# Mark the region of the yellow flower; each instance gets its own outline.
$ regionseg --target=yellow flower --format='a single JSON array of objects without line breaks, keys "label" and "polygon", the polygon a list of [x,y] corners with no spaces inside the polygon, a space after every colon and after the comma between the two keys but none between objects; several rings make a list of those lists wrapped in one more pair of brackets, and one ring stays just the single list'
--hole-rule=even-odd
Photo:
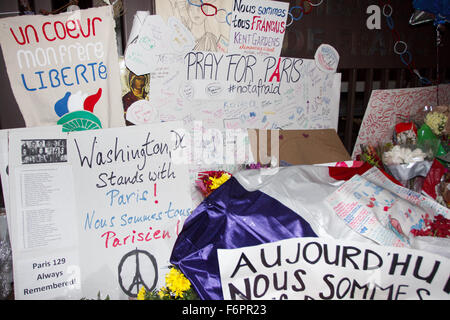
[{"label": "yellow flower", "polygon": [[162,299],[167,296],[169,295],[167,288],[164,287],[162,288],[158,291],[158,296]]},{"label": "yellow flower", "polygon": [[172,291],[175,295],[175,297],[183,297],[183,293],[188,290],[190,289],[191,285],[190,281],[178,270],[175,268],[171,268],[169,273],[165,277],[167,288]]},{"label": "yellow flower", "polygon": [[145,295],[146,291],[144,285],[139,291],[139,292],[137,296],[137,300],[145,300]]},{"label": "yellow flower", "polygon": [[210,184],[210,189],[213,190],[217,189],[219,187],[228,180],[231,176],[227,173],[223,173],[220,178],[209,177],[209,181],[210,179],[212,182],[211,186]]}]

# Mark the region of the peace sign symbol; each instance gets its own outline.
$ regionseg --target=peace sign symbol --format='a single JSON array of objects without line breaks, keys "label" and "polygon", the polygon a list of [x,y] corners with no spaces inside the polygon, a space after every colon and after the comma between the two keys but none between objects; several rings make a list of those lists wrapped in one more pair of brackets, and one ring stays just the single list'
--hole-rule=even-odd
[{"label": "peace sign symbol", "polygon": [[[136,248],[136,249],[129,252],[124,255],[119,263],[118,270],[119,284],[124,293],[125,293],[130,297],[136,298],[141,287],[144,286],[147,292],[151,292],[156,287],[158,280],[158,271],[156,259],[153,255],[146,251],[140,250]],[[126,271],[122,272],[125,264],[130,270],[130,266],[136,265],[134,275],[129,285],[125,286],[124,282],[128,282],[129,275]],[[150,286],[143,280],[154,277],[151,286]],[[155,274],[148,277],[149,272],[153,272]],[[146,276],[142,277],[142,272]]]}]

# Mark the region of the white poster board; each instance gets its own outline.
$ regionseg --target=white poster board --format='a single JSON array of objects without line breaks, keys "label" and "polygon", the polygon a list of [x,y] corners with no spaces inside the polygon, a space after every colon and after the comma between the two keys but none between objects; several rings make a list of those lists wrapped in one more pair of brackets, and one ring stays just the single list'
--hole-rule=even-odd
[{"label": "white poster board", "polygon": [[450,299],[450,262],[448,258],[423,251],[394,247],[371,245],[355,242],[321,238],[294,238],[250,247],[222,250],[218,250],[218,257],[223,294],[225,300],[260,299],[327,300],[391,300]]},{"label": "white poster board", "polygon": [[54,15],[26,15],[0,19],[0,41],[10,84],[27,127],[54,125],[67,122],[71,117],[75,116],[80,119],[80,127],[85,119],[94,120],[97,126],[105,128],[124,126],[123,109],[120,100],[120,83],[117,48],[112,6],[101,7],[62,13]]},{"label": "white poster board", "polygon": [[[125,299],[135,297],[142,286],[149,290],[157,289],[164,285],[164,276],[168,271],[171,250],[184,221],[192,210],[187,165],[172,160],[177,144],[175,131],[183,129],[180,122],[67,133],[61,133],[61,127],[11,131],[9,135],[9,173],[11,209],[7,217],[11,218],[15,287],[15,299],[63,299],[96,298],[99,291],[103,295],[108,295],[113,299]],[[43,151],[38,146],[42,141]]]},{"label": "white poster board", "polygon": [[[188,129],[193,129],[193,121],[201,121],[204,128],[231,129],[316,129],[333,128],[337,130],[339,109],[341,75],[332,70],[323,71],[320,66],[329,61],[329,55],[320,54],[324,61],[309,59],[282,57],[274,54],[262,56],[250,53],[229,53],[196,50],[196,48],[185,51],[193,45],[183,46],[181,51],[175,49],[178,43],[190,43],[189,28],[180,28],[182,20],[175,17],[165,17],[166,21],[157,15],[152,16],[145,12],[138,12],[135,16],[132,31],[132,39],[128,44],[125,56],[125,63],[135,75],[150,72],[150,100],[146,107],[162,121],[182,120]],[[155,52],[152,63],[143,62],[148,58],[147,49]],[[339,56],[335,52],[332,66],[336,68]],[[283,12],[278,10],[269,10],[265,7],[260,9],[269,12]],[[144,28],[145,23],[151,23],[152,28]],[[142,57],[142,61],[134,60],[133,57]],[[153,65],[153,70],[148,70],[148,65]],[[207,5],[202,3],[199,10]],[[190,4],[188,8],[197,6]],[[177,24],[170,23],[177,20]]]},{"label": "white poster board", "polygon": [[203,121],[203,127],[225,129],[247,128],[268,129],[310,129],[337,128],[338,120],[340,85],[341,75],[336,73],[328,74],[319,69],[314,60],[284,57],[280,58],[271,56],[263,57],[248,55],[190,51],[183,57],[170,60],[170,67],[165,76],[151,79],[150,94],[153,98],[151,102],[157,109],[161,120],[183,120],[188,127],[194,120]]}]

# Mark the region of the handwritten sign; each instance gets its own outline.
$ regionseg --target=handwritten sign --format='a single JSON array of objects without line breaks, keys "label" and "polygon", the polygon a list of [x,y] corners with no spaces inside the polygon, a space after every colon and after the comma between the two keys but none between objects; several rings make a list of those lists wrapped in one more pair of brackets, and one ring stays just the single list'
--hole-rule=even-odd
[{"label": "handwritten sign", "polygon": [[[389,179],[377,168],[373,167],[362,175],[363,177],[372,183],[378,185],[383,186],[384,189],[388,190],[403,199],[420,207],[424,210],[433,215],[441,215],[445,217],[449,217],[450,213],[449,209],[430,198],[422,194],[409,189],[394,183]],[[423,218],[422,221],[423,224]]]},{"label": "handwritten sign", "polygon": [[386,189],[382,185],[374,183],[358,175],[356,175],[341,186],[325,200],[332,206],[334,211],[349,227],[379,244],[393,246],[406,247],[410,246],[409,238],[414,236],[409,232],[415,229],[421,229],[420,223],[427,212],[415,204],[407,201]]},{"label": "handwritten sign", "polygon": [[286,29],[286,24],[289,8],[289,3],[273,1],[237,0],[233,0],[232,14],[230,20],[230,40],[228,50],[229,53],[240,53],[276,56],[280,56],[281,50]]},{"label": "handwritten sign", "polygon": [[107,6],[46,16],[38,15],[5,18],[0,20],[0,40],[10,82],[14,94],[27,126],[54,125],[66,115],[74,111],[82,111],[97,119],[102,127],[115,127],[124,125],[122,107],[120,103],[120,84],[117,49],[115,39],[114,22],[111,8]]},{"label": "handwritten sign", "polygon": [[[155,13],[163,17],[170,26],[172,18],[176,18],[179,24],[179,28],[174,29],[174,34],[178,38],[176,42],[172,42],[175,49],[182,43],[188,43],[193,39],[193,45],[188,50],[220,52],[227,52],[228,42],[228,38],[230,34],[229,18],[231,14],[231,9],[232,1],[228,0],[215,0],[211,2],[195,0],[174,2],[165,0],[155,0],[154,5]],[[189,37],[186,32],[179,29],[184,29],[189,32]],[[180,30],[183,37],[178,37]]]},{"label": "handwritten sign", "polygon": [[[106,284],[106,278],[89,280],[89,287],[83,290],[89,296],[94,295],[97,287],[112,293],[120,285],[121,291],[118,297],[137,295],[138,284],[134,283],[133,276],[140,276],[142,284],[151,290],[164,285],[164,276],[168,269],[171,250],[184,221],[192,210],[189,190],[187,165],[173,163],[172,154],[176,145],[176,130],[182,129],[182,123],[176,122],[141,126],[134,126],[132,130],[106,130],[102,132],[79,135],[71,139],[74,149],[71,160],[78,175],[75,191],[81,221],[79,225],[82,245],[91,249],[84,253],[87,259],[83,260],[82,270],[96,270],[109,269],[113,275],[110,285]],[[143,264],[137,265],[137,258]]]},{"label": "handwritten sign", "polygon": [[321,238],[294,238],[251,247],[218,250],[219,268],[224,299],[232,300],[253,299],[344,300],[404,300],[449,299],[450,287],[450,262],[448,258],[423,251],[402,248],[371,245],[356,242],[332,240]]},{"label": "handwritten sign", "polygon": [[140,27],[138,36],[127,46],[125,53],[125,62],[127,67],[136,74],[139,75],[146,74],[154,71],[157,66],[157,59],[156,55],[165,52],[168,44],[169,31],[166,25],[160,16],[154,15],[148,15]]},{"label": "handwritten sign", "polygon": [[331,45],[325,44],[321,44],[317,50],[314,57],[318,68],[324,72],[328,73],[332,73],[336,72],[338,66],[339,60],[339,55],[337,51]]},{"label": "handwritten sign", "polygon": [[142,22],[136,18],[133,28],[136,35],[127,46],[125,53],[125,61],[127,68],[137,75],[141,75],[155,72],[164,67],[164,63],[161,59],[161,56],[165,56],[169,54],[182,55],[191,50],[194,46],[194,38],[190,31],[175,17],[170,17],[166,24],[161,16],[157,15],[144,15],[139,18],[144,20]]},{"label": "handwritten sign", "polygon": [[296,58],[268,56],[264,57],[250,54],[227,54],[212,52],[190,51],[180,60],[172,60],[171,71],[166,75],[152,80],[150,94],[158,101],[154,104],[160,106],[158,111],[161,119],[172,119],[183,120],[189,128],[193,120],[203,121],[205,126],[223,129],[244,128],[273,129],[306,129],[337,128],[338,118],[340,86],[340,74],[331,74],[321,71],[313,60]]},{"label": "handwritten sign", "polygon": [[157,122],[159,122],[157,110],[155,108],[149,101],[145,100],[140,100],[131,104],[127,111],[126,120],[136,125],[141,124],[147,124]]},{"label": "handwritten sign", "polygon": [[[69,292],[48,288],[44,297],[42,291],[25,289],[47,286],[50,279],[43,281],[37,277],[37,272],[44,272],[65,281],[64,289],[77,285],[77,295],[94,299],[99,291],[115,299],[126,299],[137,296],[138,290],[144,285],[149,291],[164,286],[164,276],[168,271],[171,250],[184,221],[192,210],[187,165],[174,162],[172,158],[179,145],[177,130],[183,130],[181,122],[151,124],[64,134],[55,129],[40,136],[36,130],[10,133],[11,195],[15,200],[12,212],[14,228],[12,234],[16,248],[15,265],[17,276],[16,299],[64,298]],[[65,141],[67,160],[60,163],[50,159],[42,163],[23,162],[20,151],[24,143]]]}]

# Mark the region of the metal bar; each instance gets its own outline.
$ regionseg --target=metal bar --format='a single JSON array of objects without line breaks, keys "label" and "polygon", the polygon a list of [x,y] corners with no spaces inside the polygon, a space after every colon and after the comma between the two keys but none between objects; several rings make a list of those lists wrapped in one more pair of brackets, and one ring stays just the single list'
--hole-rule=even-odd
[{"label": "metal bar", "polygon": [[372,92],[373,86],[373,80],[374,72],[373,68],[369,68],[371,69],[366,69],[365,85],[364,92],[364,103],[363,107],[364,109],[364,113],[366,108]]},{"label": "metal bar", "polygon": [[388,89],[389,77],[390,70],[388,69],[382,69],[381,71],[380,88],[381,89]]},{"label": "metal bar", "polygon": [[345,137],[344,135],[345,141],[345,147],[350,154],[352,152],[353,134],[353,123],[355,103],[356,84],[357,74],[357,69],[353,68],[349,70],[348,91],[348,97],[346,115],[346,120]]}]

